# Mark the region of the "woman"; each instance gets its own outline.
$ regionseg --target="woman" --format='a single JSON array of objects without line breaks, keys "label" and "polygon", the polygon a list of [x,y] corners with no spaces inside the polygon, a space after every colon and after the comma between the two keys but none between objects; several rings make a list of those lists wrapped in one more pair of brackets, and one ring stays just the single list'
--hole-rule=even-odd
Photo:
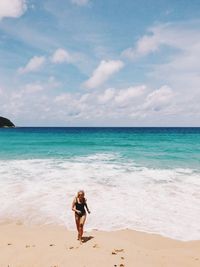
[{"label": "woman", "polygon": [[[82,244],[83,229],[86,218],[86,211],[87,210],[88,213],[90,213],[90,211],[88,208],[86,201],[85,194],[83,190],[79,190],[81,191],[78,191],[77,195],[73,201],[72,205],[72,209],[75,213],[75,217],[76,225],[78,233],[78,241],[79,239]],[[85,211],[85,207],[86,209]]]}]

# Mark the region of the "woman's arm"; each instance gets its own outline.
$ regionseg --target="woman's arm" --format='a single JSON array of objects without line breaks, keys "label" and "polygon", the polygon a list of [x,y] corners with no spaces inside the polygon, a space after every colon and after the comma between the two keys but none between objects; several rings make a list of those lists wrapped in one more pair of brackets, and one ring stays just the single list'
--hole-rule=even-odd
[{"label": "woman's arm", "polygon": [[87,199],[85,199],[85,206],[87,210],[87,211],[90,215],[90,211],[87,205]]},{"label": "woman's arm", "polygon": [[77,212],[75,213],[80,213],[80,211],[78,209],[77,211],[75,207],[76,199],[75,197],[72,203],[72,211]]}]

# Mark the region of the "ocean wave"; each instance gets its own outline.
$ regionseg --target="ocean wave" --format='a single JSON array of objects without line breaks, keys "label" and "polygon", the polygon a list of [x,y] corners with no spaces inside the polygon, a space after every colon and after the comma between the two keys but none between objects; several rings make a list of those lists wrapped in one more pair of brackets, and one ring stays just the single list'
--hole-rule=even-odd
[{"label": "ocean wave", "polygon": [[71,210],[71,204],[74,196],[79,189],[85,189],[88,200],[88,204],[92,212],[87,218],[86,229],[91,229],[112,230],[128,228],[133,229],[156,233],[177,239],[184,240],[191,240],[200,239],[200,198],[199,194],[200,186],[200,174],[197,170],[180,168],[174,169],[156,169],[140,166],[133,161],[126,160],[116,153],[98,153],[92,156],[73,157],[69,159],[54,159],[0,160],[0,221],[11,220],[19,221],[29,224],[47,224],[52,223],[64,225],[70,229],[75,229],[73,214]]}]

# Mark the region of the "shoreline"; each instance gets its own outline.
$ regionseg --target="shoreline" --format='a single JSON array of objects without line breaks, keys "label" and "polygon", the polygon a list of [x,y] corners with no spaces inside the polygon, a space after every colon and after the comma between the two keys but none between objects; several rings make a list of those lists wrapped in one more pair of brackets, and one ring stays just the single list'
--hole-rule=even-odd
[{"label": "shoreline", "polygon": [[29,266],[40,267],[60,267],[64,266],[71,267],[98,267],[102,266],[125,267],[131,266],[144,267],[151,266],[158,267],[162,266],[167,267],[179,266],[181,267],[192,266],[196,267],[200,265],[200,241],[180,241],[161,236],[156,234],[152,234],[131,230],[105,231],[94,230],[84,233],[85,242],[81,245],[76,239],[77,234],[76,231],[69,231],[64,226],[46,225],[35,225],[29,226],[17,223],[2,223],[0,226],[0,267],[25,267]]}]

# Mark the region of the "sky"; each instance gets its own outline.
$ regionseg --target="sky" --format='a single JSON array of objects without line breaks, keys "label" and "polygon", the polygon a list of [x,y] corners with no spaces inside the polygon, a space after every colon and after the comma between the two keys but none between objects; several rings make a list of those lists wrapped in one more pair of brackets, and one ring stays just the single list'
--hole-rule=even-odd
[{"label": "sky", "polygon": [[16,126],[143,126],[200,126],[200,0],[194,0],[62,0],[0,0],[0,116],[6,117],[12,120]]}]

